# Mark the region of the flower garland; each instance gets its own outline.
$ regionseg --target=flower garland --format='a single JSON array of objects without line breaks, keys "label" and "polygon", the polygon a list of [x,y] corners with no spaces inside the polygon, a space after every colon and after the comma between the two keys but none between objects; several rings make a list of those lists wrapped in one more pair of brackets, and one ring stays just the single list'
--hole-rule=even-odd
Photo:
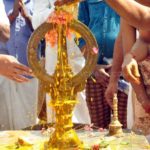
[{"label": "flower garland", "polygon": [[[66,27],[66,35],[70,40],[71,38],[71,30],[67,27],[68,23],[72,21],[73,19],[73,15],[67,12],[62,10],[57,10],[59,11],[54,11],[50,16],[47,21],[47,22],[52,23],[55,25],[53,26],[58,25],[65,25]],[[53,47],[57,44],[58,34],[56,29],[54,26],[54,29],[50,31],[47,33],[46,33],[45,37],[47,42]]]}]

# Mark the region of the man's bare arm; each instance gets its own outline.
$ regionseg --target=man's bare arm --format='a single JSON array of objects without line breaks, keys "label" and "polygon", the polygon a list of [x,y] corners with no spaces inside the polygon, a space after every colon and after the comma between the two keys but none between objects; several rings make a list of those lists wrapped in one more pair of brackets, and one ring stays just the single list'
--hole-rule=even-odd
[{"label": "man's bare arm", "polygon": [[[133,0],[105,0],[118,14],[126,20],[127,20],[128,23],[136,28],[142,29],[146,29],[149,30],[150,22],[150,8],[144,5],[148,5],[149,7],[149,3],[148,0],[139,0],[137,1],[142,2],[143,5],[139,4],[139,3]],[[80,0],[56,0],[55,5],[60,6],[65,4],[69,4],[78,1],[82,1]]]},{"label": "man's bare arm", "polygon": [[122,62],[123,62],[123,55],[122,44],[122,40],[121,29],[120,32],[115,42],[113,57],[113,62],[111,72],[110,82],[117,82],[120,75]]},{"label": "man's bare arm", "polygon": [[107,3],[122,17],[131,25],[137,28],[141,29],[145,29],[149,30],[150,28],[150,8],[146,6],[142,5],[135,1],[131,0],[106,0]]},{"label": "man's bare arm", "polygon": [[121,29],[119,33],[119,34],[115,42],[114,49],[113,57],[113,61],[111,71],[110,80],[109,78],[109,83],[105,92],[105,98],[107,102],[110,106],[111,108],[112,106],[112,101],[114,94],[115,93],[117,92],[118,82],[119,77],[121,72],[121,66],[123,61],[123,57],[122,42],[122,34]]},{"label": "man's bare arm", "polygon": [[134,45],[135,39],[135,29],[129,25],[121,18],[120,32],[115,42],[114,52],[113,55],[113,62],[111,72],[110,81],[109,79],[109,84],[106,90],[105,95],[106,100],[111,107],[112,105],[112,101],[114,93],[118,92],[117,91],[118,81],[118,79],[122,70],[121,68],[123,61],[123,55],[131,50],[133,43]]}]

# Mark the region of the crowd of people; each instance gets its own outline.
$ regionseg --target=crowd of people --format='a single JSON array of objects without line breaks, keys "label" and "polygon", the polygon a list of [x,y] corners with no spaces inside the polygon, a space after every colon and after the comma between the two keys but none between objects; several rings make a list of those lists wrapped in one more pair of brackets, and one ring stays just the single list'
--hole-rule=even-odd
[{"label": "crowd of people", "polygon": [[[120,77],[123,78],[131,84],[130,91],[132,93],[132,97],[125,100],[119,99],[119,111],[126,113],[119,113],[119,118],[122,123],[124,128],[128,127],[126,123],[130,123],[127,119],[130,115],[131,111],[129,106],[132,104],[133,124],[131,127],[136,130],[141,130],[146,135],[150,135],[150,105],[149,74],[150,70],[149,67],[150,33],[149,29],[150,25],[150,2],[147,0],[97,0],[87,0],[79,3],[78,19],[83,23],[87,25],[97,40],[99,51],[97,64],[91,76],[88,78],[84,98],[80,94],[79,99],[82,99],[82,104],[85,107],[79,107],[73,115],[76,116],[79,123],[90,123],[90,119],[86,116],[90,115],[86,106],[84,105],[91,100],[97,104],[93,109],[97,110],[99,121],[96,125],[103,128],[107,128],[111,119],[111,115],[112,101],[114,93],[118,92],[118,84]],[[78,0],[63,0],[53,1],[47,0],[42,1],[34,0],[2,0],[0,3],[0,12],[1,16],[0,21],[0,89],[0,130],[17,129],[21,129],[36,124],[37,118],[37,107],[41,109],[44,107],[38,106],[38,81],[34,76],[31,69],[29,68],[27,58],[27,47],[28,41],[33,31],[41,24],[47,20],[54,8],[54,2],[56,6],[67,5]],[[50,51],[51,47],[46,44],[46,50],[45,54],[46,64],[45,63],[46,68],[51,68],[51,73],[55,65],[47,60],[53,59],[53,56],[57,54],[51,54],[55,51]],[[68,47],[75,45],[77,49],[81,49],[81,51],[88,49],[83,39],[80,38],[78,48],[73,39],[72,43]],[[47,121],[54,121],[51,120],[53,112],[47,109],[50,118]],[[97,82],[93,82],[93,77]],[[78,61],[78,59],[74,59],[74,61]]]}]

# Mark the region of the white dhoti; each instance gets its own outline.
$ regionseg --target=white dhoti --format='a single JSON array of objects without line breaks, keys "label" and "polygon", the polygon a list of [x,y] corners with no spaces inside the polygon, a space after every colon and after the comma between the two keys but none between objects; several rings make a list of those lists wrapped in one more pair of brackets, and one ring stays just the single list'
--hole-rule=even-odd
[{"label": "white dhoti", "polygon": [[18,83],[14,81],[12,81],[1,76],[0,77],[0,130],[8,130],[20,129],[33,125],[35,125],[37,117],[37,92],[38,82],[35,78],[26,83]]}]

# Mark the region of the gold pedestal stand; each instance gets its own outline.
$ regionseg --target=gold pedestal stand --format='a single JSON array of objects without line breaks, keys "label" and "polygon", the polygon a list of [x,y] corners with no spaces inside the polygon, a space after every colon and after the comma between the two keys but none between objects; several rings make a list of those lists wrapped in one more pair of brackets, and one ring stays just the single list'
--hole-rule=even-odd
[{"label": "gold pedestal stand", "polygon": [[[55,17],[57,17],[52,20],[57,20],[57,22],[46,22],[40,26],[37,30],[35,30],[31,37],[29,41],[28,48],[28,57],[29,63],[35,75],[44,83],[44,87],[46,91],[50,94],[51,98],[51,105],[55,111],[56,121],[55,130],[53,134],[51,135],[49,140],[45,147],[46,150],[62,150],[81,149],[85,149],[83,144],[78,137],[76,132],[72,128],[73,125],[72,120],[72,113],[75,106],[77,102],[76,97],[78,92],[84,89],[85,84],[86,80],[92,72],[94,67],[97,63],[97,52],[95,51],[98,47],[95,39],[92,34],[87,27],[78,21],[74,19],[68,21],[62,14],[66,13],[67,16],[69,14],[62,8],[57,8]],[[45,37],[45,34],[54,29],[57,33],[57,44],[58,48],[57,63],[54,74],[52,75],[47,74],[46,70],[38,63],[38,59],[37,52],[38,44],[43,37]],[[67,45],[67,40],[66,42],[67,34],[67,30],[77,33],[82,36],[86,43],[87,49],[87,57],[85,65],[81,71],[78,74],[74,75],[68,62]],[[66,23],[58,23],[61,20]],[[52,36],[54,35],[49,35]]]},{"label": "gold pedestal stand", "polygon": [[123,134],[122,128],[122,124],[119,122],[118,117],[118,103],[117,94],[114,94],[113,101],[113,116],[111,122],[109,126],[109,135],[112,136],[122,136]]}]

